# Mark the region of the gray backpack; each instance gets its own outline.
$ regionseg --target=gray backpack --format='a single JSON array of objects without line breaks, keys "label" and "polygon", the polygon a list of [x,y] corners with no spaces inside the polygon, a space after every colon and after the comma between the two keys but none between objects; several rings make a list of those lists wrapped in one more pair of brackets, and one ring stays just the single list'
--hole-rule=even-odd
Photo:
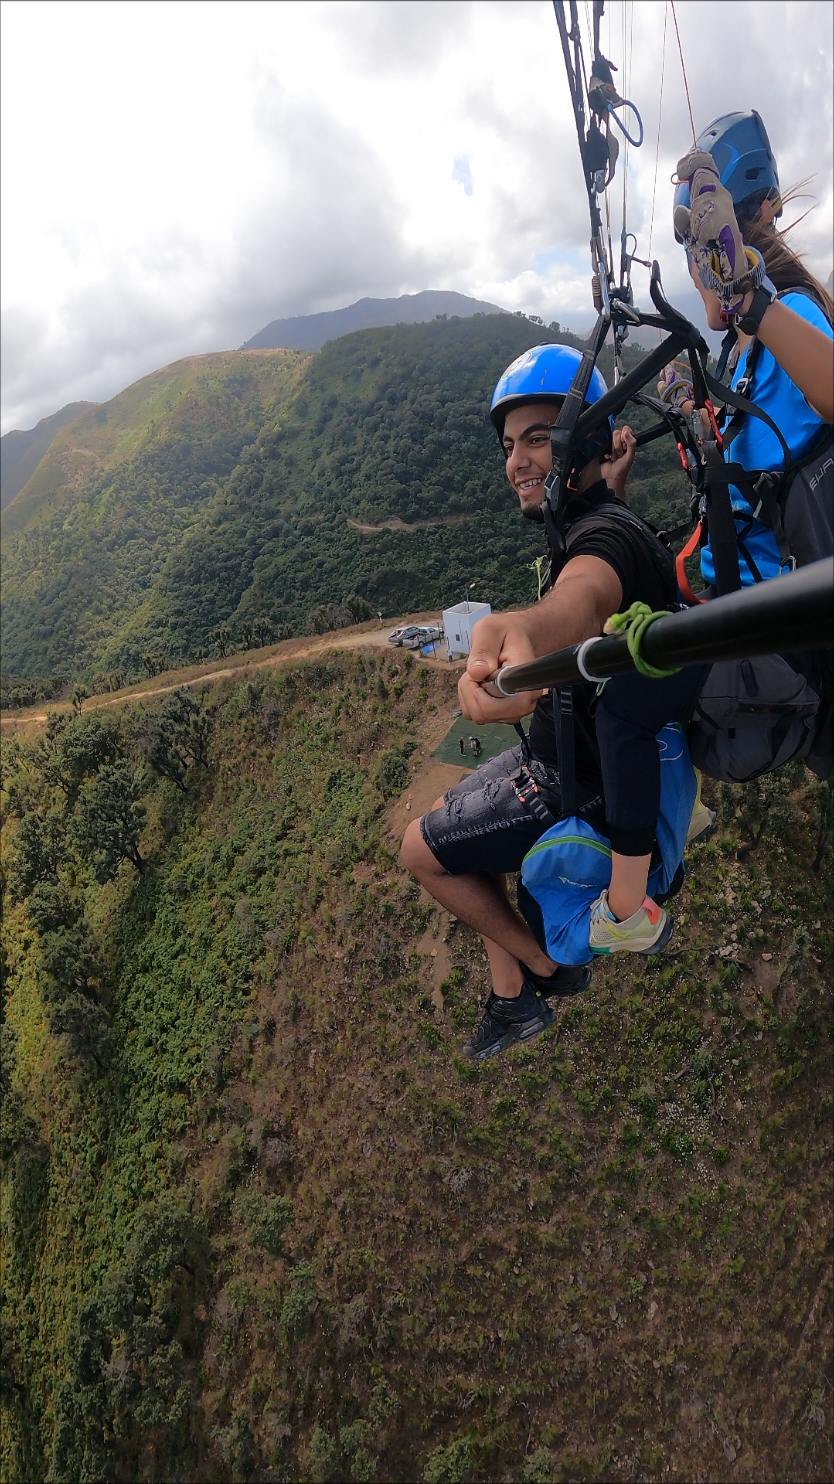
[{"label": "gray backpack", "polygon": [[[688,734],[692,762],[708,776],[728,782],[746,782],[793,759],[802,759],[820,778],[832,778],[832,713],[834,709],[834,659],[831,648],[799,654],[762,656],[738,661],[722,661],[711,666],[697,702]],[[793,468],[792,479],[778,506],[783,538],[797,567],[834,555],[834,438],[829,427],[816,451]]]},{"label": "gray backpack", "polygon": [[688,738],[692,762],[709,777],[729,782],[746,782],[794,759],[802,759],[823,777],[831,776],[831,762],[818,755],[818,722],[822,699],[803,676],[780,655],[766,655],[738,661],[723,661],[712,664],[696,704]]}]

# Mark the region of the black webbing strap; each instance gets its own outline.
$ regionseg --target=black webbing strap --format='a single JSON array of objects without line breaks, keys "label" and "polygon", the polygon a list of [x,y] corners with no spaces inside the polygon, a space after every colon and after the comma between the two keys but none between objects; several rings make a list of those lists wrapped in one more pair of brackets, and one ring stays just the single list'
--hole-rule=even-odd
[{"label": "black webbing strap", "polygon": [[529,740],[520,722],[512,724],[521,741],[521,765],[510,781],[517,798],[540,822],[545,828],[549,828],[556,822],[556,818],[541,797],[538,784],[530,769],[531,756]]},{"label": "black webbing strap", "polygon": [[702,448],[706,469],[705,489],[707,525],[715,572],[716,593],[721,596],[741,589],[737,532],[725,464],[715,439],[704,440]]},{"label": "black webbing strap", "polygon": [[727,331],[722,341],[720,356],[716,370],[716,379],[721,382],[726,371],[730,356],[738,341],[737,330],[732,324]]},{"label": "black webbing strap", "polygon": [[754,496],[758,496],[757,504],[750,498],[753,516],[772,530],[779,552],[781,569],[793,569],[796,565],[782,522],[782,511],[776,492],[781,478],[771,478],[767,471],[763,471],[752,487]]},{"label": "black webbing strap", "polygon": [[[751,387],[753,377],[760,355],[761,345],[758,339],[754,338],[748,347],[745,360],[743,373],[734,389],[736,395],[746,398]],[[747,412],[736,409],[732,417],[722,430],[722,442],[725,450],[729,448],[731,444],[741,430],[747,417]]]},{"label": "black webbing strap", "polygon": [[564,508],[569,494],[568,485],[572,467],[576,430],[596,362],[610,326],[610,319],[600,312],[569,389],[564,398],[556,420],[550,431],[552,467],[545,481],[545,498],[543,511],[548,538],[557,565],[563,558],[565,549],[564,532]]},{"label": "black webbing strap", "polygon": [[552,692],[553,702],[553,710],[558,758],[562,810],[564,817],[576,814],[575,749],[574,745],[573,702],[572,690],[570,686],[556,687]]},{"label": "black webbing strap", "polygon": [[[784,466],[781,475],[782,479],[789,473],[792,462],[791,453],[780,429],[770,416],[749,399],[719,382],[704,368],[703,374],[707,386],[712,393],[726,404],[744,413],[753,415],[766,424],[776,437],[781,447]],[[730,439],[724,438],[725,448],[732,440],[734,433]]]},{"label": "black webbing strap", "polygon": [[[766,519],[773,520],[773,510],[767,498],[771,482],[756,489],[750,472],[739,465],[727,464],[715,440],[706,440],[702,446],[706,468],[705,484],[707,525],[715,569],[715,585],[718,596],[741,589],[739,563],[738,536],[729,488],[730,484],[754,490],[758,499],[749,502],[767,511]],[[775,435],[781,447],[784,468],[776,477],[781,485],[788,479],[791,467],[791,453],[781,431],[770,416],[744,396],[727,388],[702,367],[703,378],[711,393],[743,414],[751,414],[766,424]],[[726,431],[723,442],[726,449],[740,430],[742,419],[734,419]],[[777,509],[778,530],[774,527],[777,544],[781,530],[787,561],[790,557]]]},{"label": "black webbing strap", "polygon": [[[748,470],[743,465],[721,461],[710,464],[708,476],[708,525],[712,550],[715,557],[714,522],[710,522],[709,513],[718,510],[718,523],[721,528],[721,505],[730,505],[737,543],[741,548],[741,539],[738,528],[739,522],[746,522],[746,528],[740,535],[746,535],[753,525],[746,513],[732,511],[729,485],[735,486],[743,492],[751,508],[752,517],[771,529],[778,548],[781,568],[793,569],[795,563],[783,525],[780,496],[784,487],[784,475],[770,471]],[[722,486],[728,491],[724,502],[716,493]],[[750,563],[747,553],[742,548],[742,553],[755,577],[755,569]],[[722,591],[718,586],[718,563],[716,563],[716,584],[718,593]]]}]

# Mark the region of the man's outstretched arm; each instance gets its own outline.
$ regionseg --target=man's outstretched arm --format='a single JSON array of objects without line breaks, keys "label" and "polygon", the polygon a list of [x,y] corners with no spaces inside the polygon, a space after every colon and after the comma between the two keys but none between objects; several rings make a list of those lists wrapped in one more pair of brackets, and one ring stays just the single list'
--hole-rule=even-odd
[{"label": "man's outstretched arm", "polygon": [[524,611],[486,616],[475,625],[467,668],[459,683],[458,694],[464,717],[480,723],[516,721],[533,710],[541,692],[529,692],[509,699],[490,695],[483,687],[504,665],[525,663],[536,657],[600,634],[607,619],[617,610],[622,600],[621,582],[612,567],[600,558],[587,555],[573,558],[566,565],[553,588],[542,601]]}]

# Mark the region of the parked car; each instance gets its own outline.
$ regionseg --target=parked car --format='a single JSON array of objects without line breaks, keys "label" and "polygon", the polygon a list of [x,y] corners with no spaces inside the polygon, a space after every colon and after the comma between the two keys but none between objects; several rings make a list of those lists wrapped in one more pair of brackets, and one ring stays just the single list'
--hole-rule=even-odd
[{"label": "parked car", "polygon": [[402,641],[404,647],[411,649],[419,649],[428,644],[439,641],[442,637],[442,630],[431,626],[419,626],[412,635]]},{"label": "parked car", "polygon": [[398,628],[392,631],[388,637],[388,643],[398,646],[402,646],[407,639],[411,639],[418,631],[416,626],[411,625]]}]

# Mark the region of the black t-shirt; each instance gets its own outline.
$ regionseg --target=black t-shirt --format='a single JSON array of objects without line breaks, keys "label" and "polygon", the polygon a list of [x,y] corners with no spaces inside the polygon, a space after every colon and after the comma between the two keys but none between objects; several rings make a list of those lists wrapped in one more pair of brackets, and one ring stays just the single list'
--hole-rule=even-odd
[{"label": "black t-shirt", "polygon": [[[605,561],[616,573],[622,588],[621,611],[636,601],[646,602],[654,611],[673,607],[678,596],[673,556],[648,527],[628,510],[601,480],[572,502],[568,512],[571,521],[566,536],[567,560],[582,555],[590,555]],[[595,749],[592,710],[596,686],[585,683],[573,686],[576,782],[596,789],[600,781],[599,765]],[[552,767],[558,765],[553,715],[552,695],[548,694],[537,705],[530,724],[529,740],[533,756]]]}]

